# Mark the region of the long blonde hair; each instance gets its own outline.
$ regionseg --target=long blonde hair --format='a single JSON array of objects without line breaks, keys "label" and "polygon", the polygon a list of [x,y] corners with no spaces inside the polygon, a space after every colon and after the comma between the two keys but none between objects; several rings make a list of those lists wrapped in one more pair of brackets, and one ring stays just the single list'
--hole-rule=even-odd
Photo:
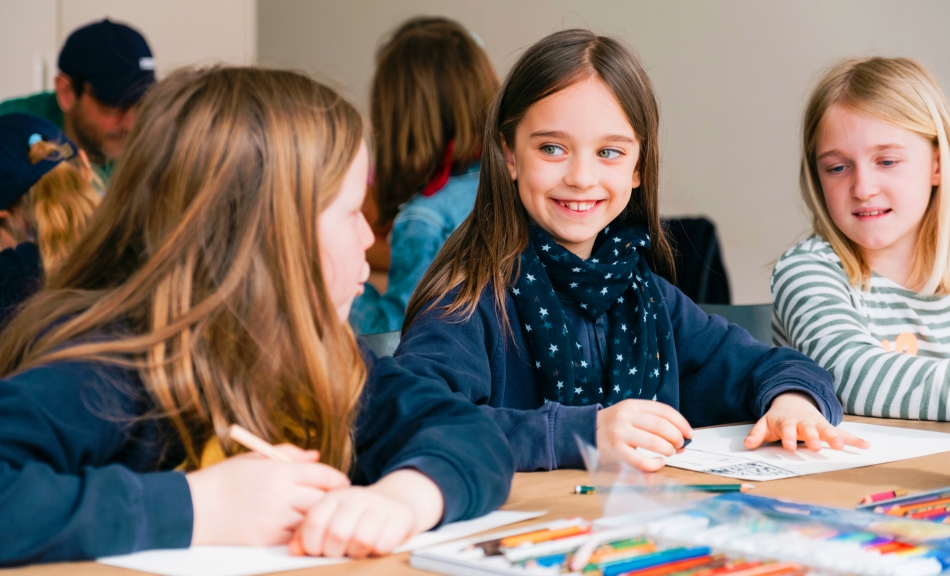
[{"label": "long blonde hair", "polygon": [[834,224],[826,205],[818,174],[816,157],[822,119],[832,106],[843,106],[913,132],[929,140],[938,152],[941,163],[940,185],[934,187],[922,224],[911,276],[911,285],[921,286],[920,295],[950,294],[950,200],[944,191],[950,189],[950,172],[944,164],[950,160],[950,147],[947,134],[950,130],[950,110],[947,99],[936,78],[926,66],[911,59],[874,57],[848,60],[833,67],[822,79],[811,95],[804,114],[800,179],[802,197],[811,214],[814,232],[829,242],[841,261],[851,284],[867,288],[872,273],[859,247]]},{"label": "long blonde hair", "polygon": [[[47,276],[56,270],[69,253],[84,231],[101,199],[95,184],[97,179],[84,157],[78,154],[60,163],[40,178],[23,198],[21,206],[27,221],[35,232],[44,272]],[[29,151],[29,160],[33,165],[60,152],[60,145],[44,140],[33,144]]]},{"label": "long blonde hair", "polygon": [[366,371],[352,331],[340,320],[327,292],[319,261],[318,215],[334,198],[361,142],[362,121],[355,109],[332,90],[294,72],[241,68],[175,71],[153,89],[140,105],[139,116],[100,208],[72,254],[0,337],[0,374],[6,375],[51,362],[70,360],[103,362],[135,369],[155,406],[154,415],[168,420],[176,430],[192,467],[199,465],[201,447],[214,435],[228,453],[237,449],[227,439],[227,427],[235,422],[274,442],[285,441],[320,450],[322,461],[346,471],[353,458],[352,427]]}]

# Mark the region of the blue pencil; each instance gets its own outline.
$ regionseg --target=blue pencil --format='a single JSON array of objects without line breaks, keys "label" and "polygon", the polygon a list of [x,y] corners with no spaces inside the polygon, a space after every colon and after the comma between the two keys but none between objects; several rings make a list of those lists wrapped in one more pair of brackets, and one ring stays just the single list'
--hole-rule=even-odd
[{"label": "blue pencil", "polygon": [[712,550],[708,547],[700,547],[696,548],[675,548],[627,560],[619,561],[615,563],[607,563],[598,565],[601,570],[603,576],[615,576],[637,570],[641,570],[670,563],[709,555]]}]

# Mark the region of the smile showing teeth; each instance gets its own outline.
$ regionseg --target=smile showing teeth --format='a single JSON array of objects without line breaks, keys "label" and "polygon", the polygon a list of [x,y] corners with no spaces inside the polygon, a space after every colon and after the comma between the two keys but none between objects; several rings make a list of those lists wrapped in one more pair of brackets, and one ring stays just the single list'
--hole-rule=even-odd
[{"label": "smile showing teeth", "polygon": [[856,212],[855,215],[859,217],[868,217],[875,216],[883,214],[890,212],[890,208],[885,210],[879,210],[860,212]]},{"label": "smile showing teeth", "polygon": [[595,201],[574,202],[570,202],[558,201],[560,205],[573,211],[578,212],[585,212],[591,209],[596,203]]}]

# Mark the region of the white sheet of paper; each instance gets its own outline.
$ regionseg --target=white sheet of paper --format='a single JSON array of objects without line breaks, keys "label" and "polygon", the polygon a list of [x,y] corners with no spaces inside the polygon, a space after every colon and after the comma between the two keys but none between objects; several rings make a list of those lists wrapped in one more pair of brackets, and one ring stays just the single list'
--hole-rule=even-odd
[{"label": "white sheet of paper", "polygon": [[742,425],[696,430],[691,443],[683,453],[668,457],[650,453],[664,458],[669,466],[750,481],[766,481],[879,464],[950,451],[950,434],[896,427],[844,422],[838,428],[864,438],[872,444],[867,451],[851,447],[838,451],[826,447],[819,452],[812,452],[800,444],[796,452],[785,451],[779,444],[768,445],[749,452],[744,446],[744,440],[752,425]]},{"label": "white sheet of paper", "polygon": [[[344,563],[349,560],[290,556],[285,546],[265,547],[203,546],[184,549],[146,551],[127,555],[106,557],[96,560],[102,564],[168,576],[251,576]],[[396,553],[414,550],[469,536],[484,531],[542,516],[547,511],[497,511],[475,519],[448,524],[437,529],[418,535],[394,552]]]}]

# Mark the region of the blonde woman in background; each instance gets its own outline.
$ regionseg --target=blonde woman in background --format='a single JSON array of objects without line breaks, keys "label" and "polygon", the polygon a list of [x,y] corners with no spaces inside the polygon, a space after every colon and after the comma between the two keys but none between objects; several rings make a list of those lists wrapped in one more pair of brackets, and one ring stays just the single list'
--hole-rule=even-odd
[{"label": "blonde woman in background", "polygon": [[3,250],[0,254],[0,329],[4,326],[20,304],[41,286],[43,277],[54,272],[66,257],[83,232],[100,200],[94,181],[94,174],[84,152],[80,150],[57,128],[47,120],[28,114],[15,113],[0,116],[0,246]]},{"label": "blonde woman in background", "polygon": [[837,392],[847,414],[947,421],[950,384],[950,201],[947,197],[950,117],[947,99],[933,73],[922,64],[906,58],[875,58],[849,60],[831,68],[815,89],[805,110],[801,175],[802,196],[811,213],[814,235],[787,251],[777,263],[772,278],[774,340],[801,350],[834,375]]}]

